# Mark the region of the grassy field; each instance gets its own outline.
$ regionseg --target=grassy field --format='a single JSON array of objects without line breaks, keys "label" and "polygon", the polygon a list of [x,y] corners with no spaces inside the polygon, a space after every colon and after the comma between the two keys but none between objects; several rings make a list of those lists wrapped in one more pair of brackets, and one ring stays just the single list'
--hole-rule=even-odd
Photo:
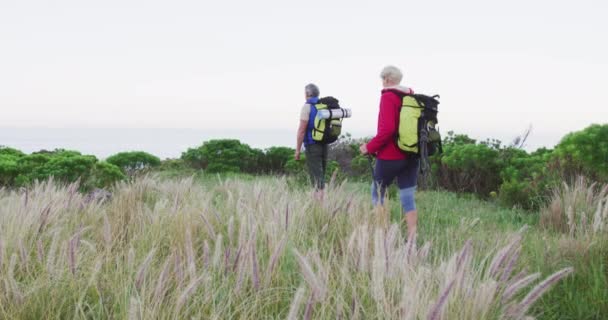
[{"label": "grassy field", "polygon": [[[325,203],[313,202],[310,192],[283,178],[254,178],[250,177],[169,179],[148,177],[116,186],[109,201],[90,199],[77,192],[76,186],[57,186],[52,183],[39,184],[27,190],[0,191],[0,319],[126,319],[390,319],[524,319],[529,316],[541,319],[603,319],[608,312],[608,242],[605,233],[586,237],[576,237],[540,228],[539,214],[502,208],[493,203],[442,192],[418,192],[417,201],[420,214],[419,238],[405,239],[397,202],[389,200],[387,207],[373,209],[369,203],[368,185],[359,183],[331,185]],[[389,212],[390,224],[381,218]]]}]

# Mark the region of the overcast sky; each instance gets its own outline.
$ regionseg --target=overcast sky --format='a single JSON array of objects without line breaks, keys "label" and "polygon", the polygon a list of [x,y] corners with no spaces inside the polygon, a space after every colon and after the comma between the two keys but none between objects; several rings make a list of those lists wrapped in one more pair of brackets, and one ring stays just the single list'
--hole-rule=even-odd
[{"label": "overcast sky", "polygon": [[608,123],[607,99],[608,73],[608,1],[532,1],[528,0],[496,1],[316,1],[166,1],[0,0],[0,127],[122,127],[266,130],[295,130],[303,97],[303,86],[310,82],[318,83],[322,95],[333,95],[353,111],[353,118],[345,121],[345,130],[361,134],[374,132],[381,84],[378,74],[384,65],[393,64],[404,70],[404,84],[421,93],[441,94],[440,128],[484,136],[514,136],[533,124],[532,144],[553,143],[565,133],[596,123]]}]

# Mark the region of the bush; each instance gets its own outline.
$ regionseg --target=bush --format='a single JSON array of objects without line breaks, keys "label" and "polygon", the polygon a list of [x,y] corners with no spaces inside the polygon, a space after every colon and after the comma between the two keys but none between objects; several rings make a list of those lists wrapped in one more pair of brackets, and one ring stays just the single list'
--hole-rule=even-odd
[{"label": "bush", "polygon": [[19,173],[18,160],[19,162],[19,156],[8,154],[0,154],[0,187],[7,187],[12,186]]},{"label": "bush", "polygon": [[95,156],[85,155],[76,155],[73,153],[59,153],[59,155],[55,155],[50,158],[50,160],[39,167],[34,168],[32,172],[28,173],[23,173],[26,177],[26,181],[30,182],[36,180],[45,180],[53,176],[58,181],[66,183],[71,183],[79,180],[82,182],[88,181],[91,176],[94,167],[97,162],[97,158]]},{"label": "bush", "polygon": [[347,133],[348,134],[343,135],[335,142],[329,145],[328,158],[330,160],[336,161],[344,175],[355,177],[365,174],[357,165],[359,160],[355,161],[355,167],[353,167],[353,160],[360,156],[359,146],[364,143],[368,142],[370,138],[353,139],[351,135]]},{"label": "bush", "polygon": [[441,187],[451,191],[460,192],[470,192],[487,196],[490,192],[498,190],[501,183],[500,173],[504,166],[504,163],[499,155],[499,151],[485,144],[453,143],[444,145],[444,153],[438,157],[434,157],[432,164],[434,179]]},{"label": "bush", "polygon": [[182,154],[182,159],[194,168],[201,169],[205,169],[210,172],[236,172],[245,171],[253,153],[251,148],[247,144],[242,144],[239,140],[231,139],[223,139],[221,140],[212,140],[205,142],[199,148],[191,148]]},{"label": "bush", "polygon": [[264,157],[263,168],[264,172],[271,173],[277,173],[281,174],[286,173],[285,168],[286,165],[289,160],[293,159],[295,151],[296,150],[291,148],[285,147],[272,147],[267,149],[266,149]]},{"label": "bush", "polygon": [[19,150],[13,148],[2,146],[0,146],[0,156],[3,155],[9,155],[17,157],[21,157],[25,156],[25,154]]},{"label": "bush", "polygon": [[106,162],[100,162],[96,163],[92,177],[92,183],[95,187],[102,188],[106,188],[114,185],[118,181],[123,180],[127,177],[125,175],[119,167],[113,164]]},{"label": "bush", "polygon": [[506,167],[500,173],[502,181],[500,188],[499,198],[504,205],[511,206],[517,205],[525,209],[538,209],[547,201],[551,188],[560,182],[557,174],[549,169],[547,164],[552,154],[551,150],[544,149],[540,149],[531,154],[527,154],[524,150],[509,148],[504,150]]},{"label": "bush", "polygon": [[555,156],[564,175],[568,178],[574,178],[577,174],[582,174],[598,181],[608,182],[608,124],[594,124],[581,131],[570,133],[565,136],[556,147],[555,152]]},{"label": "bush", "polygon": [[140,171],[150,168],[159,166],[161,162],[159,158],[151,154],[145,152],[139,151],[134,151],[130,152],[122,152],[111,156],[106,159],[106,162],[114,165],[118,167],[125,173],[129,175],[132,175]]}]

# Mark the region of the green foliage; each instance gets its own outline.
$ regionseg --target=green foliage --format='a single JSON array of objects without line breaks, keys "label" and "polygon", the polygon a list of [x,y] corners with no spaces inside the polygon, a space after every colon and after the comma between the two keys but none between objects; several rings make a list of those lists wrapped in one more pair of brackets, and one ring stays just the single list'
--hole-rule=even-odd
[{"label": "green foliage", "polygon": [[69,183],[77,181],[85,182],[90,178],[94,167],[97,162],[97,158],[95,156],[87,155],[77,155],[69,153],[61,153],[50,158],[50,160],[43,165],[34,169],[31,173],[23,173],[28,177],[27,181],[40,180],[45,180],[52,177],[61,182]]},{"label": "green foliage", "polygon": [[21,157],[26,155],[25,154],[19,150],[13,148],[2,146],[0,144],[0,156],[3,155],[9,155],[17,157]]},{"label": "green foliage", "polygon": [[371,178],[371,169],[368,156],[361,155],[357,155],[351,160],[351,164],[350,166],[353,174],[358,176],[369,177],[370,180]]},{"label": "green foliage", "polygon": [[364,143],[368,142],[370,138],[353,139],[351,135],[347,133],[347,134],[340,136],[337,141],[329,145],[328,159],[336,161],[338,163],[343,174],[351,177],[363,174],[363,172],[360,167],[356,167],[357,163],[355,161],[355,167],[353,167],[353,160],[359,156],[360,156],[359,146]]},{"label": "green foliage", "polygon": [[597,180],[604,181],[608,181],[608,124],[598,125],[600,124],[594,124],[580,131],[567,134],[556,147],[555,152],[556,157],[562,169],[567,176],[573,177],[579,173]]},{"label": "green foliage", "polygon": [[143,170],[146,169],[159,166],[161,162],[159,158],[151,154],[145,152],[139,151],[134,151],[130,152],[123,152],[110,156],[105,161],[118,167],[125,173],[130,175]]},{"label": "green foliage", "polygon": [[552,187],[560,181],[558,175],[548,169],[547,164],[551,156],[551,151],[546,149],[529,154],[522,150],[510,148],[503,150],[503,154],[508,154],[505,161],[507,164],[500,174],[503,182],[500,187],[500,199],[503,204],[510,206],[518,205],[526,209],[537,209],[546,201]]},{"label": "green foliage", "polygon": [[17,177],[19,172],[18,162],[20,157],[12,154],[0,154],[0,187],[7,187],[12,185]]},{"label": "green foliage", "polygon": [[442,187],[448,190],[459,192],[469,192],[487,195],[492,191],[496,191],[500,185],[500,172],[504,166],[504,163],[499,155],[499,151],[485,144],[458,143],[444,144],[444,151],[443,155],[434,158],[432,169],[438,183]]},{"label": "green foliage", "polygon": [[285,167],[288,162],[293,158],[295,151],[294,149],[286,147],[272,147],[265,150],[263,166],[265,172],[274,173],[285,173]]},{"label": "green foliage", "polygon": [[195,148],[191,148],[182,154],[182,159],[194,168],[201,169],[205,169],[210,172],[237,172],[244,171],[247,167],[247,163],[251,160],[253,153],[250,147],[246,144],[242,144],[239,140],[231,139],[222,139],[220,140],[212,140],[204,142],[200,147]]},{"label": "green foliage", "polygon": [[476,140],[469,137],[468,135],[464,134],[455,134],[454,131],[448,131],[447,135],[444,138],[442,142],[445,145],[449,145],[453,144],[457,145],[468,144],[476,144]]},{"label": "green foliage", "polygon": [[101,162],[95,163],[95,165],[92,177],[92,184],[96,187],[102,188],[106,188],[114,185],[117,181],[124,180],[126,177],[119,167],[113,164],[106,162]]}]

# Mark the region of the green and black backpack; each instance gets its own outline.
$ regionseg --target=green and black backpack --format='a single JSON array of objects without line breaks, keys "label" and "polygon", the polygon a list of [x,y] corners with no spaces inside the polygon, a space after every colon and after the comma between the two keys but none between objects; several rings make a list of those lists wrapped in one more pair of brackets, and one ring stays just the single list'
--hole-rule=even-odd
[{"label": "green and black backpack", "polygon": [[421,160],[421,172],[426,173],[429,167],[428,157],[437,153],[442,153],[441,137],[437,127],[438,121],[438,95],[430,96],[419,94],[406,94],[400,91],[394,90],[390,90],[402,98],[402,105],[400,109],[399,123],[398,132],[395,138],[398,148],[408,154],[418,156]]},{"label": "green and black backpack", "polygon": [[327,119],[322,119],[317,116],[317,113],[322,110],[329,110],[330,112],[335,109],[340,109],[339,102],[336,98],[329,96],[328,97],[320,98],[316,104],[312,105],[311,110],[312,131],[311,135],[312,139],[315,143],[328,144],[335,142],[341,134],[342,123],[342,119],[331,119],[331,117]]}]

